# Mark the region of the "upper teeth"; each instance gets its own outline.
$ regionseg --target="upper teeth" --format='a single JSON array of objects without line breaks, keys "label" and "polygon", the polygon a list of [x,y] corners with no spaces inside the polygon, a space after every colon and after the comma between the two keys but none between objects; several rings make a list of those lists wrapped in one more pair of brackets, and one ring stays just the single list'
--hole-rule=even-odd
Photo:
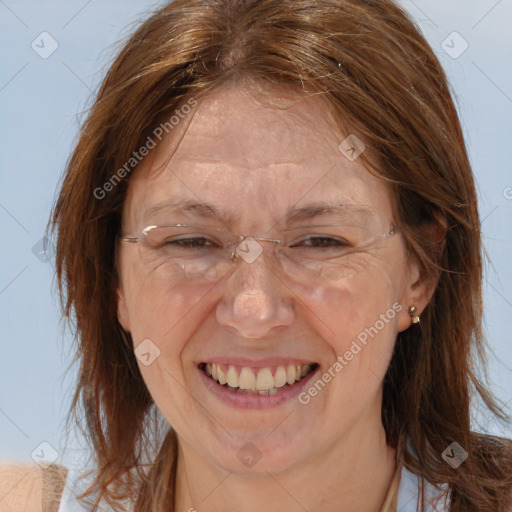
[{"label": "upper teeth", "polygon": [[205,366],[205,373],[210,376],[216,381],[223,385],[227,384],[230,388],[237,388],[250,391],[264,391],[282,387],[287,384],[291,385],[309,373],[313,365],[290,364],[286,366],[281,365],[277,366],[273,375],[271,368],[267,367],[258,370],[254,370],[250,367],[236,367],[232,365],[228,366],[214,363],[207,363]]}]

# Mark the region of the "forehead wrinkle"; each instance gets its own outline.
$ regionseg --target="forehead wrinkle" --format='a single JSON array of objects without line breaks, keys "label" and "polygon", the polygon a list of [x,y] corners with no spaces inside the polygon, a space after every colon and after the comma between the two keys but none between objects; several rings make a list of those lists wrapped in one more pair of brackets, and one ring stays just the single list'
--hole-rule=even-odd
[{"label": "forehead wrinkle", "polygon": [[[232,225],[235,218],[240,218],[237,214],[224,211],[210,204],[191,199],[185,200],[168,200],[160,202],[146,210],[145,215],[145,219],[165,210],[176,213],[189,213],[199,218],[218,220],[227,225]],[[339,215],[356,214],[366,218],[372,215],[372,209],[364,205],[341,203],[330,204],[325,202],[312,203],[302,207],[289,209],[286,213],[283,219],[284,224],[289,224],[294,222],[308,220],[317,217],[330,214]],[[274,214],[273,220],[275,223],[276,217]]]}]

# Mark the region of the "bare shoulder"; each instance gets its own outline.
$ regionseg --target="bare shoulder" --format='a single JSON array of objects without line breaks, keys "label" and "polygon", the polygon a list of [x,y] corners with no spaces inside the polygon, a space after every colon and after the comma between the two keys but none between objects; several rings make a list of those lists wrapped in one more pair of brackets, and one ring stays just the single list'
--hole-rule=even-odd
[{"label": "bare shoulder", "polygon": [[28,463],[0,462],[0,512],[42,512],[43,474],[41,469],[37,465]]}]

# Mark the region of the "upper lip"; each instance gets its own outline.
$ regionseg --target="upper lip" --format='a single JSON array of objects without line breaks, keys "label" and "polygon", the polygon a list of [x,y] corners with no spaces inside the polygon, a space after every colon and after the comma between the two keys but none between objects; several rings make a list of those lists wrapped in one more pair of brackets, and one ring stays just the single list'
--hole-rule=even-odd
[{"label": "upper lip", "polygon": [[209,364],[219,364],[239,366],[245,367],[260,368],[270,367],[282,365],[298,365],[315,364],[315,361],[311,359],[294,358],[286,357],[275,357],[260,359],[254,359],[238,357],[217,356],[219,357],[210,357],[197,364],[211,363]]}]

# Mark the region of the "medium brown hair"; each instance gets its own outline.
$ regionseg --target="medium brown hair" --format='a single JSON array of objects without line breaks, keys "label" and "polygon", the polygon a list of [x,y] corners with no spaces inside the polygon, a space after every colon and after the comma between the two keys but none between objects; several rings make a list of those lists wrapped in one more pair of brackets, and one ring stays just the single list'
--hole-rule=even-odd
[{"label": "medium brown hair", "polygon": [[[91,490],[115,505],[118,499],[132,497],[137,512],[173,510],[177,448],[175,432],[169,428],[154,457],[144,448],[157,437],[158,412],[138,369],[130,335],[122,330],[117,318],[115,250],[128,174],[99,200],[93,192],[103,187],[140,147],[165,114],[171,114],[190,97],[198,99],[228,81],[240,82],[254,80],[318,92],[338,119],[362,136],[381,163],[377,168],[367,167],[390,185],[396,218],[412,254],[422,263],[425,275],[440,278],[435,292],[418,324],[399,334],[384,384],[382,418],[389,445],[397,448],[399,459],[407,468],[435,484],[449,483],[452,511],[506,512],[511,507],[512,463],[506,440],[471,431],[471,398],[479,396],[494,416],[508,418],[476,372],[485,362],[481,293],[482,272],[480,228],[475,187],[461,129],[443,68],[407,13],[390,0],[176,0],[152,15],[131,37],[109,70],[80,133],[80,137],[69,162],[52,219],[53,229],[58,228],[57,269],[65,315],[76,323],[79,377],[71,412],[84,411],[86,432],[94,449],[96,472]],[[454,440],[468,452],[467,460],[454,470],[440,456]],[[429,242],[423,229],[441,218],[447,227],[443,250]]]}]

